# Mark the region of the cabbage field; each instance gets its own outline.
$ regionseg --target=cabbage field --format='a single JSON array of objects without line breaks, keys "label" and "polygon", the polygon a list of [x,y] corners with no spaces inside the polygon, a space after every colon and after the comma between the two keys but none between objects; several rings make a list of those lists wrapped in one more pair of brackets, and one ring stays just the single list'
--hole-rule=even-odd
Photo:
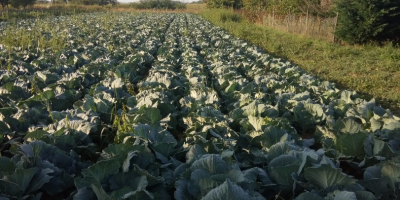
[{"label": "cabbage field", "polygon": [[38,19],[30,19],[0,24],[0,103],[0,200],[16,199],[37,200],[41,199],[108,200],[126,199],[229,200],[295,199],[300,200],[341,200],[400,199],[400,118],[375,104],[374,100],[366,101],[353,91],[336,89],[335,84],[314,77],[288,61],[275,57],[248,43],[232,36],[199,16],[190,14],[163,14],[94,13],[88,14]]}]

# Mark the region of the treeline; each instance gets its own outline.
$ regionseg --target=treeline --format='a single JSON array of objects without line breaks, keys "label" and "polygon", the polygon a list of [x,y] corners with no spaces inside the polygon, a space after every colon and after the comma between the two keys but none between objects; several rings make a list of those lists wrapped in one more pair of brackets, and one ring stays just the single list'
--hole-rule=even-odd
[{"label": "treeline", "polygon": [[15,8],[19,8],[21,7],[25,8],[34,4],[35,2],[35,0],[0,0],[0,4],[1,4],[3,10],[10,5]]},{"label": "treeline", "polygon": [[142,1],[132,3],[129,5],[133,8],[138,9],[167,9],[171,10],[180,9],[185,9],[187,5],[179,1],[163,0],[140,0]]},{"label": "treeline", "polygon": [[[36,0],[0,0],[0,3],[2,7],[3,11],[10,6],[14,8],[25,8],[33,5],[38,1]],[[47,3],[47,1],[41,1],[41,3]],[[66,1],[68,0],[64,0]]]},{"label": "treeline", "polygon": [[334,35],[340,40],[352,44],[359,44],[371,42],[376,42],[380,43],[390,41],[396,43],[400,42],[400,0],[359,0],[355,1],[341,0],[208,0],[206,5],[210,8],[229,8],[245,10],[248,18],[255,18],[261,13],[266,13],[276,15],[309,15],[321,17],[337,17],[337,27],[335,27]]}]

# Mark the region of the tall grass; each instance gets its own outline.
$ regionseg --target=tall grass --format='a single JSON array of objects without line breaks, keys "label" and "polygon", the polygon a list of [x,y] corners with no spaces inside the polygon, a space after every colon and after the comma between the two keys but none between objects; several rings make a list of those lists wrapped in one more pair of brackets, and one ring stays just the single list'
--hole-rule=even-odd
[{"label": "tall grass", "polygon": [[[312,74],[322,79],[336,82],[339,87],[351,89],[357,91],[368,99],[375,98],[378,103],[384,107],[392,109],[395,113],[400,114],[400,49],[390,43],[383,46],[368,45],[358,46],[346,46],[332,43],[325,41],[288,33],[252,23],[229,10],[205,10],[200,14],[205,18],[236,36],[251,42],[261,47],[267,51],[278,56],[283,57],[296,63]],[[225,16],[232,16],[227,21]],[[232,20],[237,18],[241,18],[241,20]]]},{"label": "tall grass", "polygon": [[267,26],[286,32],[303,35],[314,38],[322,39],[333,42],[335,41],[334,33],[336,28],[337,22],[337,16],[318,16],[303,14],[279,14],[262,12],[256,13],[242,9],[244,10],[236,10],[235,12],[248,19],[252,22]]}]

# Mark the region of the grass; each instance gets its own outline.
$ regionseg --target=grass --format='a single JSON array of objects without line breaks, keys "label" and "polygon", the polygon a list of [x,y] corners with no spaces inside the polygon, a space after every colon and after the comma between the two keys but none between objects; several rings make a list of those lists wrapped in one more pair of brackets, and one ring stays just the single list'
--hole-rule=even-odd
[{"label": "grass", "polygon": [[187,12],[194,13],[200,13],[206,9],[206,4],[187,4],[186,7]]},{"label": "grass", "polygon": [[374,97],[378,104],[385,108],[389,108],[396,114],[400,113],[400,49],[390,44],[380,47],[374,45],[354,46],[346,46],[315,39],[307,38],[300,35],[296,35],[272,29],[265,26],[250,23],[233,12],[228,10],[203,10],[201,15],[216,25],[221,27],[237,37],[244,39],[254,44],[275,55],[290,60],[317,77],[324,80],[328,80],[336,83],[341,88],[345,88],[357,91],[363,98],[370,99]]}]

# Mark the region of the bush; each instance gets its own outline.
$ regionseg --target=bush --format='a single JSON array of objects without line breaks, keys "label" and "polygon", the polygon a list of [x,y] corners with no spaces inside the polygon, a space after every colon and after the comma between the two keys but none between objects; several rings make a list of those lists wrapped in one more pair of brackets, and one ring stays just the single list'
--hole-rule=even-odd
[{"label": "bush", "polygon": [[4,9],[4,8],[8,6],[10,4],[9,0],[0,0],[0,4],[1,4],[3,11]]},{"label": "bush", "polygon": [[141,0],[141,1],[136,3],[132,3],[131,6],[132,7],[136,9],[168,9],[172,10],[177,9],[186,9],[186,4],[183,3],[178,1],[164,0]]},{"label": "bush", "polygon": [[239,15],[235,13],[229,12],[222,12],[220,16],[220,20],[223,22],[231,21],[232,22],[238,22],[242,21],[242,17]]},{"label": "bush", "polygon": [[210,8],[232,8],[237,9],[242,7],[242,1],[240,0],[208,0],[207,3],[207,7]]},{"label": "bush", "polygon": [[23,7],[24,9],[28,6],[34,5],[35,1],[36,0],[11,0],[10,3],[12,7],[17,8]]},{"label": "bush", "polygon": [[381,42],[390,40],[395,41],[399,41],[400,23],[400,0],[359,0],[355,1],[341,0],[337,0],[336,5],[338,13],[338,26],[335,35],[340,39],[351,44],[358,43],[358,44],[370,42]]}]

